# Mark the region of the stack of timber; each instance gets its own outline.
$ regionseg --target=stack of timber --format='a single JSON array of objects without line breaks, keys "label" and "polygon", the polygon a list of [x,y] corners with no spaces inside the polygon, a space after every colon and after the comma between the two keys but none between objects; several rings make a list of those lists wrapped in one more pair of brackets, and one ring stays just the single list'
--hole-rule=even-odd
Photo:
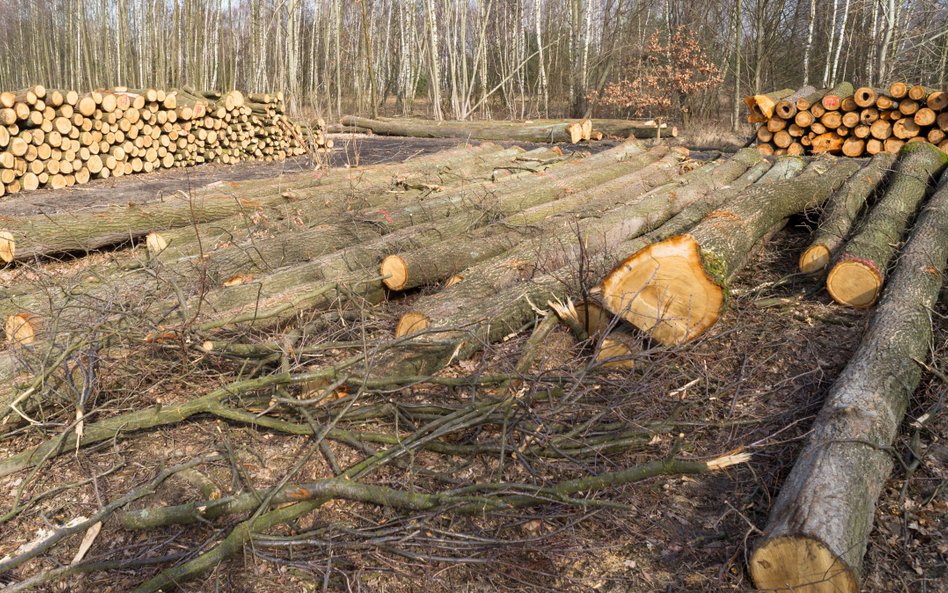
[{"label": "stack of timber", "polygon": [[808,86],[796,91],[786,89],[766,94],[746,97],[745,102],[750,111],[748,122],[759,125],[756,132],[757,147],[764,155],[829,153],[855,157],[878,154],[882,152],[896,153],[908,142],[929,142],[948,152],[948,91],[918,85],[910,86],[903,82],[895,82],[886,89],[867,87],[854,88],[848,81],[830,89],[818,90]]},{"label": "stack of timber", "polygon": [[210,162],[233,163],[245,160],[272,160],[303,154],[305,150],[299,128],[287,118],[282,94],[252,94],[246,97],[240,92],[147,89],[137,90],[120,87],[83,93],[72,90],[56,90],[37,85],[20,91],[0,93],[0,196],[45,187],[57,189],[87,182],[91,179],[112,177]]},{"label": "stack of timber", "polygon": [[654,120],[642,121],[620,120],[532,120],[523,122],[503,121],[449,121],[437,122],[428,120],[403,118],[378,120],[345,115],[341,121],[340,130],[365,131],[381,135],[432,138],[455,138],[497,141],[515,141],[545,143],[577,143],[603,139],[606,135],[622,138],[654,138],[677,137],[677,128]]}]

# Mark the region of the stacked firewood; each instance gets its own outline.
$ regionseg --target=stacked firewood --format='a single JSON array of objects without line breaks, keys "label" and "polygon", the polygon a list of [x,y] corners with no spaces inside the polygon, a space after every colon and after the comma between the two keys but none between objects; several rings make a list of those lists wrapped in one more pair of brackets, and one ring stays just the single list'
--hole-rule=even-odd
[{"label": "stacked firewood", "polygon": [[790,89],[744,98],[750,111],[749,122],[761,124],[756,133],[758,148],[764,155],[783,154],[830,153],[856,157],[884,152],[897,153],[907,142],[928,142],[948,151],[948,92],[919,85],[909,86],[903,82],[895,82],[886,89],[863,87],[855,89],[847,81],[831,89],[819,90],[808,87],[795,91]]},{"label": "stacked firewood", "polygon": [[232,163],[247,159],[270,160],[301,154],[305,151],[299,128],[287,118],[282,94],[252,94],[246,97],[240,92],[144,89],[136,90],[120,87],[81,94],[73,90],[52,90],[36,85],[21,91],[0,93],[0,195],[43,187],[60,188],[84,183],[90,180],[210,162]]}]

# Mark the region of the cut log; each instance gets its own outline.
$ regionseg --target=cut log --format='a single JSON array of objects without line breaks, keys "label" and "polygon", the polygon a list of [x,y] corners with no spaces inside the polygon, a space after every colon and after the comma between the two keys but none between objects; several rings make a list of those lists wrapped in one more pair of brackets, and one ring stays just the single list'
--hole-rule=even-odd
[{"label": "cut log", "polygon": [[762,116],[765,120],[770,119],[773,115],[777,102],[794,94],[794,89],[783,89],[766,94],[746,96],[743,100],[748,109],[752,114]]},{"label": "cut log", "polygon": [[843,138],[834,131],[824,133],[814,137],[811,141],[811,151],[813,154],[836,153],[841,151],[843,143]]},{"label": "cut log", "polygon": [[473,264],[504,253],[530,237],[550,235],[567,220],[580,213],[585,217],[604,216],[605,212],[628,200],[666,183],[678,174],[679,163],[686,156],[676,150],[661,160],[638,171],[629,166],[630,173],[585,192],[577,193],[552,202],[522,211],[491,225],[458,235],[451,233],[447,240],[409,252],[386,256],[379,267],[387,289],[400,291],[440,282],[459,273]]},{"label": "cut log", "polygon": [[[513,285],[477,302],[465,303],[449,321],[434,324],[425,332],[399,343],[385,352],[375,368],[380,375],[395,373],[426,375],[437,371],[454,360],[466,358],[487,344],[500,341],[512,332],[519,331],[536,317],[535,303],[562,302],[571,294],[578,294],[582,288],[580,276],[576,274],[577,262],[573,261],[554,272],[537,276]],[[725,190],[707,194],[707,198],[696,202],[655,231],[647,235],[617,244],[598,254],[591,254],[586,263],[590,277],[600,277],[630,254],[639,250],[643,245],[662,237],[666,227],[672,232],[678,232],[689,227],[691,222],[710,204],[712,208],[719,204],[718,199],[727,199],[733,195]],[[800,162],[797,158],[789,156],[789,162]],[[788,162],[780,159],[777,164]]]},{"label": "cut log", "polygon": [[888,175],[896,160],[895,154],[882,153],[876,155],[866,166],[851,177],[840,190],[833,194],[828,202],[826,211],[809,247],[801,255],[799,261],[799,269],[806,274],[822,270],[828,266],[834,253],[838,250],[848,235],[858,215],[865,205],[867,200]]},{"label": "cut log", "polygon": [[[441,138],[471,138],[484,140],[544,142],[560,142],[579,143],[583,138],[583,129],[581,123],[573,122],[534,125],[528,124],[517,125],[489,122],[437,122],[408,119],[396,119],[381,121],[345,115],[341,120],[342,125],[370,129],[374,134],[414,137]],[[648,137],[654,137],[656,132],[652,129]]]},{"label": "cut log", "polygon": [[932,93],[926,98],[926,106],[936,112],[945,110],[948,106],[948,92],[941,91],[937,91]]},{"label": "cut log", "polygon": [[860,87],[854,90],[853,99],[857,106],[864,108],[874,106],[877,98],[882,92],[882,91],[869,87]]},{"label": "cut log", "polygon": [[846,156],[851,157],[859,157],[864,153],[865,145],[865,141],[857,137],[853,136],[851,137],[847,137],[844,141],[842,149],[842,153]]},{"label": "cut log", "polygon": [[[419,330],[429,326],[444,327],[465,309],[489,298],[499,290],[559,269],[568,263],[577,261],[581,254],[596,254],[655,228],[678,212],[703,199],[717,188],[722,189],[734,182],[746,187],[751,181],[746,177],[736,177],[747,168],[747,161],[758,157],[750,151],[745,151],[711,171],[694,170],[689,181],[676,187],[661,188],[624,207],[618,208],[601,216],[580,221],[577,229],[567,224],[556,233],[545,234],[536,242],[528,242],[496,258],[485,261],[463,272],[464,281],[442,292],[415,301],[411,313],[426,320],[415,328]],[[582,249],[578,246],[577,232],[582,236]],[[730,190],[717,193],[730,194]]]},{"label": "cut log", "polygon": [[914,115],[913,119],[916,125],[921,126],[929,126],[935,123],[937,116],[935,111],[927,107],[925,107],[918,110]]},{"label": "cut log", "polygon": [[908,86],[903,82],[895,82],[890,85],[888,94],[893,98],[897,99],[901,99],[907,95],[908,91]]},{"label": "cut log", "polygon": [[717,321],[724,306],[730,277],[742,267],[749,253],[761,239],[783,225],[788,217],[820,205],[860,167],[855,161],[825,157],[812,162],[803,174],[791,181],[773,183],[742,194],[712,213],[689,232],[648,246],[625,261],[610,272],[601,284],[602,298],[608,309],[641,329],[663,344],[674,344],[686,342],[702,334]]},{"label": "cut log", "polygon": [[821,100],[821,105],[828,111],[837,110],[841,109],[843,99],[852,96],[854,91],[852,84],[848,82],[841,82],[825,94]]},{"label": "cut log", "polygon": [[948,184],[944,182],[922,212],[878,308],[855,354],[833,385],[804,446],[772,507],[764,534],[750,558],[749,567],[755,586],[760,590],[791,590],[798,593],[858,593],[862,574],[863,561],[879,495],[892,470],[894,440],[922,373],[918,362],[929,357],[932,332],[932,313],[943,279],[940,273],[948,262]]},{"label": "cut log", "polygon": [[904,232],[926,194],[929,179],[940,171],[948,161],[947,155],[928,143],[911,143],[903,148],[891,181],[883,197],[872,209],[860,228],[847,243],[827,278],[827,289],[837,303],[853,307],[864,308],[875,304],[883,285],[887,267],[896,253]]},{"label": "cut log", "polygon": [[663,137],[677,137],[678,129],[665,123],[660,124],[654,120],[633,120],[611,119],[593,119],[592,123],[593,129],[606,135],[621,138],[635,137],[644,138],[654,138],[659,135]]}]

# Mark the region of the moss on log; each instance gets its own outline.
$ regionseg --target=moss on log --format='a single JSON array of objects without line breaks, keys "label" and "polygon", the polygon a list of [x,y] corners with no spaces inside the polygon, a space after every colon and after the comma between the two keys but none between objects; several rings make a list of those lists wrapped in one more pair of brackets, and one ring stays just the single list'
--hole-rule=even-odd
[{"label": "moss on log", "polygon": [[827,289],[836,302],[853,307],[869,307],[875,303],[881,291],[887,268],[897,250],[905,231],[927,192],[929,180],[941,170],[948,161],[948,155],[928,143],[910,143],[903,147],[891,181],[882,199],[872,208],[863,224],[847,243],[827,277]]},{"label": "moss on log", "polygon": [[820,205],[860,167],[855,161],[824,158],[813,161],[804,173],[795,179],[754,188],[714,211],[689,232],[648,246],[625,261],[606,276],[601,285],[603,301],[609,310],[635,325],[663,344],[682,343],[701,335],[717,321],[725,305],[730,277],[741,268],[754,246],[776,227],[782,226],[788,217]]},{"label": "moss on log", "polygon": [[893,465],[892,444],[922,373],[916,361],[927,359],[932,331],[931,312],[943,281],[942,272],[948,262],[948,185],[943,177],[941,186],[921,213],[859,348],[833,385],[807,441],[772,508],[763,539],[757,545],[749,561],[753,581],[759,590],[792,590],[799,593],[855,593],[859,590],[864,556],[878,498]]},{"label": "moss on log", "polygon": [[864,207],[868,198],[873,194],[887,176],[896,160],[895,154],[881,153],[874,156],[870,162],[846,182],[842,188],[831,196],[821,223],[810,244],[802,253],[799,260],[799,267],[802,272],[809,273],[820,271],[828,266],[834,254],[846,239],[858,215]]}]

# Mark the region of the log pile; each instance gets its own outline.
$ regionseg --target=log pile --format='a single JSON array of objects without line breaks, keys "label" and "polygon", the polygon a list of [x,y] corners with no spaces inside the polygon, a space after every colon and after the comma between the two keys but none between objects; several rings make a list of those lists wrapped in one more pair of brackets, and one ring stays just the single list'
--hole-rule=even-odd
[{"label": "log pile", "polygon": [[[560,318],[590,353],[588,371],[628,372],[644,359],[638,351],[647,342],[680,346],[725,323],[735,276],[791,217],[829,205],[813,243],[823,250],[799,261],[821,268],[870,260],[879,274],[867,304],[882,300],[864,344],[834,388],[807,447],[775,507],[766,534],[751,560],[751,573],[760,587],[806,589],[818,574],[840,590],[855,590],[875,499],[891,463],[886,454],[919,372],[912,359],[925,359],[930,337],[930,310],[941,286],[946,254],[946,187],[930,191],[948,156],[929,144],[913,143],[867,160],[785,155],[767,160],[753,147],[703,163],[691,162],[686,150],[661,144],[646,148],[633,140],[595,155],[564,154],[561,148],[462,147],[399,164],[250,181],[201,190],[187,200],[10,219],[0,224],[0,256],[13,265],[31,261],[30,274],[43,269],[45,258],[65,253],[85,253],[137,240],[112,261],[102,257],[78,269],[73,278],[56,268],[51,287],[12,286],[0,306],[10,356],[0,359],[0,431],[28,430],[30,414],[71,422],[83,412],[74,401],[44,401],[44,387],[59,370],[43,362],[92,344],[97,357],[123,356],[146,343],[160,353],[159,365],[198,353],[202,360],[238,359],[241,380],[185,401],[111,416],[101,401],[97,417],[82,429],[40,439],[0,462],[0,476],[22,471],[79,448],[206,414],[279,431],[353,441],[354,432],[323,417],[294,416],[299,402],[348,406],[355,400],[336,387],[354,385],[361,403],[376,388],[390,405],[392,389],[431,380],[460,381],[456,373],[438,376],[447,366],[535,326],[528,345],[544,340]],[[340,341],[299,349],[294,337],[368,318],[378,325],[355,344]],[[295,501],[344,490],[352,497],[368,497],[355,477],[347,487],[342,481],[294,486]],[[422,439],[433,453],[457,454],[469,441],[440,439],[440,426]],[[166,520],[215,520],[199,503],[167,510]],[[497,392],[516,392],[530,365],[529,351]],[[398,434],[367,449],[373,459],[385,457],[382,445],[406,447],[412,443]],[[298,388],[286,409],[265,387]],[[160,515],[127,514],[128,525],[153,525]],[[248,97],[261,116],[268,116],[270,102]],[[415,509],[433,509],[436,501],[415,497]],[[425,286],[411,295],[410,307],[397,302],[402,293]],[[281,489],[270,501],[275,505],[292,502]],[[515,454],[535,452],[529,440]],[[262,373],[245,380],[248,365]],[[501,408],[496,425],[511,419]],[[412,412],[399,401],[397,416]],[[477,406],[499,405],[488,396]],[[259,497],[239,505],[260,506]],[[887,287],[886,271],[897,261]],[[905,234],[912,236],[897,258]]]},{"label": "log pile", "polygon": [[36,85],[21,91],[0,93],[0,196],[45,187],[57,189],[87,182],[91,179],[112,177],[210,162],[233,163],[245,160],[274,160],[305,153],[305,149],[299,128],[287,118],[282,94],[252,94],[246,97],[241,92],[199,91],[188,88],[170,90],[114,88],[82,93],[71,90],[55,90]]},{"label": "log pile", "polygon": [[597,141],[609,136],[620,138],[658,139],[678,136],[678,128],[653,120],[636,121],[630,120],[532,120],[523,122],[503,121],[450,121],[438,122],[426,120],[405,118],[376,120],[352,116],[343,116],[339,130],[366,131],[381,135],[432,138],[453,138],[498,141],[520,141],[524,142],[577,144],[582,142]]},{"label": "log pile", "polygon": [[886,89],[867,87],[853,88],[852,84],[844,82],[831,89],[817,90],[810,86],[795,91],[788,89],[744,98],[749,110],[748,123],[757,124],[756,139],[758,148],[764,155],[832,153],[853,157],[878,154],[883,152],[896,153],[908,142],[929,142],[948,152],[948,92],[919,85],[910,86],[903,82],[895,82]]}]

